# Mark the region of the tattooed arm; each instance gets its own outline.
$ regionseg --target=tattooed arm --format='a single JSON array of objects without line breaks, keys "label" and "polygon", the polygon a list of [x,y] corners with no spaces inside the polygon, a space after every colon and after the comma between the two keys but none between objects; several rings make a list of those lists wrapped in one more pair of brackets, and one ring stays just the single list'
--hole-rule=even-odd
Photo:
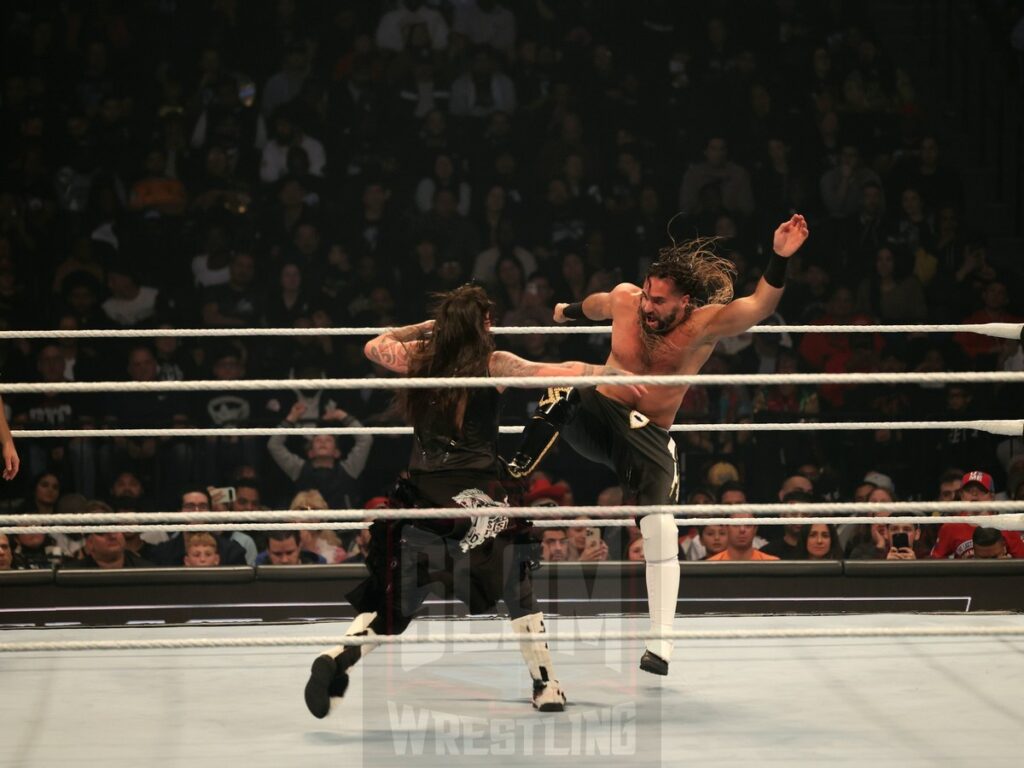
[{"label": "tattooed arm", "polygon": [[[500,377],[512,376],[551,377],[612,376],[631,375],[627,372],[607,365],[598,365],[572,361],[561,363],[544,363],[532,362],[507,351],[497,351],[491,354],[489,369],[491,376]],[[646,388],[642,385],[617,385],[631,391],[633,395],[639,398],[646,394]],[[529,386],[523,383],[523,387]]]},{"label": "tattooed arm", "polygon": [[410,345],[419,345],[433,327],[434,321],[429,320],[422,323],[389,330],[367,342],[364,347],[364,355],[370,360],[394,372],[402,374],[408,373],[408,353]]}]

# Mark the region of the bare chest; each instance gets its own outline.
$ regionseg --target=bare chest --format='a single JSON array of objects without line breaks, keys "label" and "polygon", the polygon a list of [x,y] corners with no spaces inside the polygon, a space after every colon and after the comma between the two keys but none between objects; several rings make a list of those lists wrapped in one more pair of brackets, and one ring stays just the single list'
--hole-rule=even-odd
[{"label": "bare chest", "polygon": [[612,338],[612,356],[622,369],[639,374],[663,375],[697,373],[710,356],[713,346],[701,342],[697,328],[680,327],[663,336],[645,334],[638,319],[634,317],[627,322],[614,322]]}]

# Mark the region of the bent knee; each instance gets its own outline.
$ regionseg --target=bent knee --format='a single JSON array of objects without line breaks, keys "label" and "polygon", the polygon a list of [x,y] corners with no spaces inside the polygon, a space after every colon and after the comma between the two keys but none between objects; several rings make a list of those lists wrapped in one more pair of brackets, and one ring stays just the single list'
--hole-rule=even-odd
[{"label": "bent knee", "polygon": [[647,562],[661,562],[671,560],[678,560],[678,528],[672,515],[666,514],[651,514],[641,519],[639,526],[644,539],[644,555]]}]

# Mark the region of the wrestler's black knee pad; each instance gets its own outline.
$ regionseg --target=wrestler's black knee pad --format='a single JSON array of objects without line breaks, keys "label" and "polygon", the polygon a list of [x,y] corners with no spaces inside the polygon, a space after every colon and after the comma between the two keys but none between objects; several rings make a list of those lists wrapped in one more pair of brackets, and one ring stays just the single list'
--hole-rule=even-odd
[{"label": "wrestler's black knee pad", "polygon": [[562,428],[573,418],[578,408],[580,398],[578,393],[573,387],[554,387],[548,389],[525,428],[519,447],[514,457],[508,463],[508,470],[511,476],[517,478],[526,477],[534,471],[546,454],[555,444]]}]

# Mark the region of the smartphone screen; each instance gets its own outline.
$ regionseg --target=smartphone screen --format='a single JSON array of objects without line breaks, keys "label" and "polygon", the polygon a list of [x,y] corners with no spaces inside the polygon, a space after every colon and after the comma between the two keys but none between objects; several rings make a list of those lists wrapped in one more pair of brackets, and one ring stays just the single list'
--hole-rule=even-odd
[{"label": "smartphone screen", "polygon": [[907,533],[893,533],[891,538],[893,548],[909,548],[910,546],[909,537]]}]

